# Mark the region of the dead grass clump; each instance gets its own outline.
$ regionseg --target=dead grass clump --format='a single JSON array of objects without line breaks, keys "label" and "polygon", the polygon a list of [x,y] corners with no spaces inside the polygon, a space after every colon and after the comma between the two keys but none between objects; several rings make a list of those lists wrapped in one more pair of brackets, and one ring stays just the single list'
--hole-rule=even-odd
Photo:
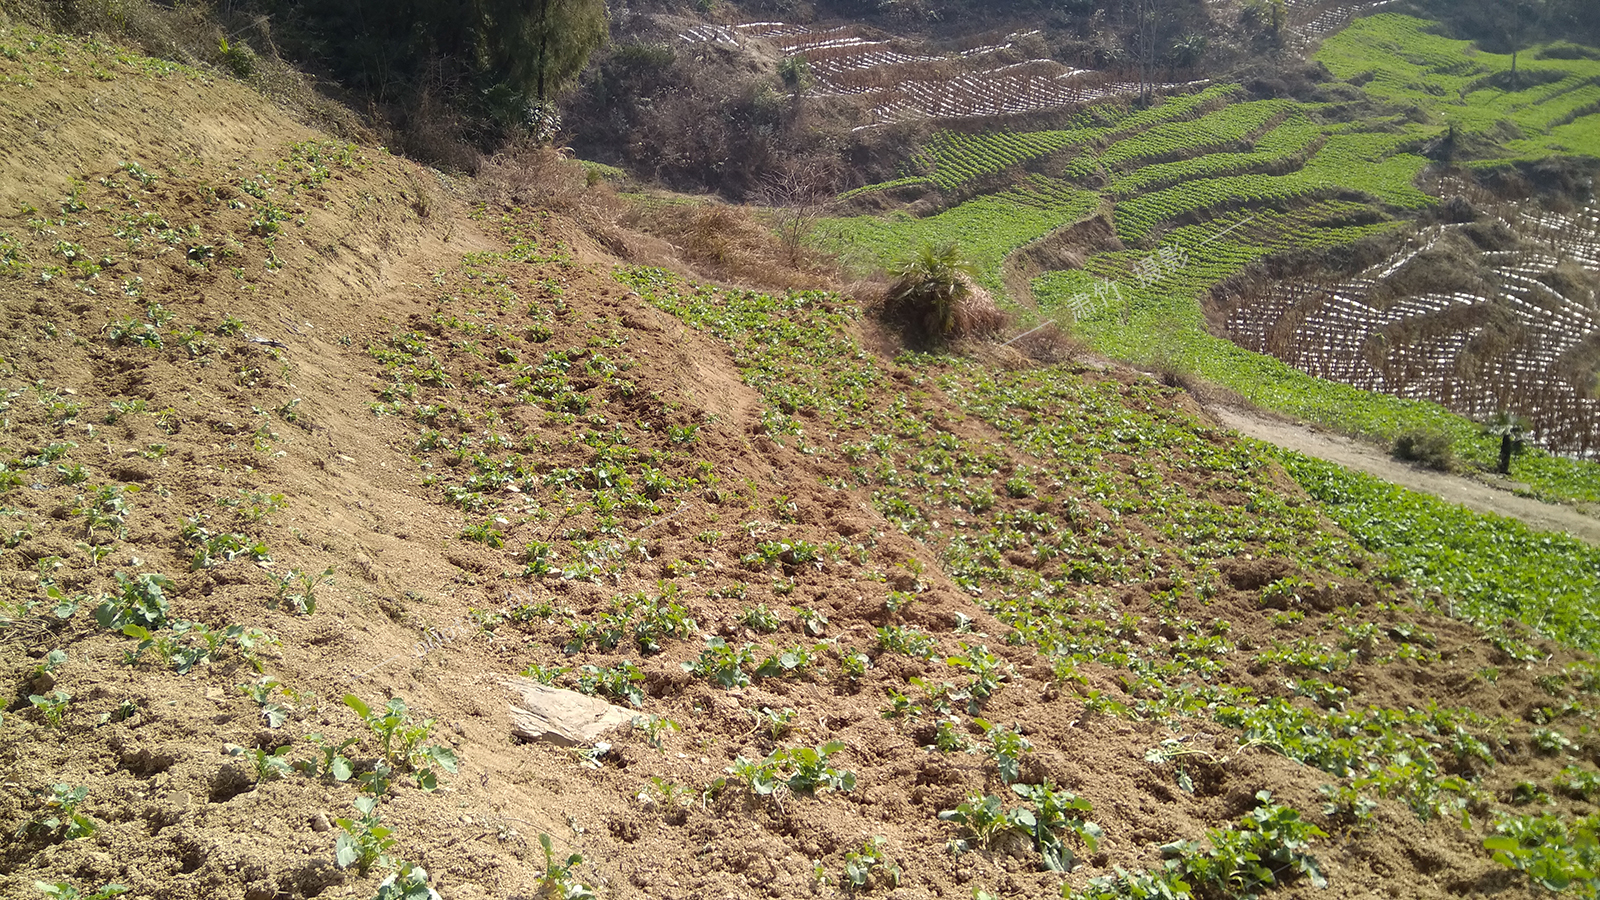
[{"label": "dead grass clump", "polygon": [[1552,269],[1536,277],[1538,280],[1560,293],[1569,300],[1594,308],[1597,295],[1600,295],[1600,274],[1587,269],[1572,259],[1563,259]]},{"label": "dead grass clump", "polygon": [[1448,435],[1438,432],[1414,430],[1397,436],[1392,452],[1395,457],[1402,460],[1413,462],[1438,471],[1452,471],[1455,463],[1451,439]]},{"label": "dead grass clump", "polygon": [[1164,356],[1142,368],[1164,386],[1186,392],[1199,404],[1206,407],[1226,406],[1241,409],[1256,409],[1255,404],[1233,389],[1206,379],[1184,364]]},{"label": "dead grass clump", "polygon": [[829,270],[816,259],[802,256],[795,264],[791,253],[775,230],[745,208],[724,203],[681,200],[636,203],[622,215],[621,225],[669,242],[682,260],[708,278],[775,290],[827,287]]},{"label": "dead grass clump", "polygon": [[1009,345],[1036,362],[1048,365],[1052,365],[1076,360],[1087,353],[1087,346],[1083,341],[1064,331],[1055,322],[1050,322],[1013,340]]},{"label": "dead grass clump", "polygon": [[965,273],[957,273],[954,280],[963,287],[948,299],[935,301],[896,290],[896,285],[889,286],[876,306],[882,320],[900,332],[909,345],[925,347],[945,343],[993,336],[1006,326],[1010,318],[999,309],[990,293]]},{"label": "dead grass clump", "polygon": [[483,163],[483,156],[475,147],[470,137],[472,124],[450,100],[448,91],[424,87],[408,102],[395,113],[391,143],[406,156],[447,171],[460,174],[475,174]]},{"label": "dead grass clump", "polygon": [[480,162],[475,181],[479,200],[492,206],[516,206],[549,210],[567,217],[614,256],[627,261],[652,265],[670,265],[675,257],[674,248],[666,242],[628,227],[624,222],[634,214],[634,207],[618,196],[612,184],[601,171],[569,156],[566,151],[522,140],[508,145]]},{"label": "dead grass clump", "polygon": [[930,346],[993,334],[1006,324],[1007,318],[998,308],[990,294],[974,280],[972,266],[955,242],[927,243],[897,267],[880,307],[882,320],[897,327],[910,345]]},{"label": "dead grass clump", "polygon": [[512,141],[477,166],[476,181],[479,199],[490,205],[547,208],[560,212],[569,212],[583,203],[592,186],[583,165],[560,150],[530,141]]},{"label": "dead grass clump", "polygon": [[958,337],[987,337],[997,334],[1007,325],[1009,318],[998,306],[989,292],[964,273],[959,277],[967,284],[966,294],[956,303],[955,324],[952,333]]}]

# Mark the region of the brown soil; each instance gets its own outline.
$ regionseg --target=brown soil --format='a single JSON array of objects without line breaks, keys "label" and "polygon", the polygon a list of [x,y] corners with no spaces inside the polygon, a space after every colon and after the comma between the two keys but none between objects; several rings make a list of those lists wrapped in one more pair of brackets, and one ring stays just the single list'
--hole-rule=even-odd
[{"label": "brown soil", "polygon": [[[1481,851],[1485,822],[1422,821],[1388,800],[1366,828],[1343,828],[1318,814],[1325,775],[1220,728],[1124,719],[1087,708],[1093,690],[1133,703],[1114,669],[1084,665],[1084,685],[1064,680],[942,573],[938,553],[887,523],[866,490],[823,486],[848,468],[766,436],[761,396],[743,381],[728,348],[645,304],[611,276],[612,257],[568,220],[529,209],[472,209],[466,188],[378,149],[292,146],[319,137],[229,82],[175,73],[48,38],[0,63],[0,200],[0,227],[20,267],[1,275],[0,458],[11,462],[71,443],[0,497],[9,537],[0,559],[0,671],[17,689],[0,722],[0,833],[0,897],[34,897],[36,880],[127,884],[131,897],[188,900],[371,897],[383,874],[336,867],[332,820],[353,814],[354,784],[293,774],[262,780],[232,747],[314,756],[307,735],[359,740],[349,754],[368,770],[380,748],[340,699],[348,690],[375,705],[399,696],[461,760],[432,793],[401,777],[379,809],[401,857],[423,864],[449,900],[540,896],[540,833],[585,859],[576,874],[609,897],[716,898],[838,896],[845,853],[880,835],[905,878],[875,896],[1044,898],[1116,868],[1159,866],[1161,845],[1237,822],[1265,788],[1333,833],[1315,846],[1332,887],[1290,886],[1285,897],[1530,895]],[[657,514],[622,513],[633,547],[606,576],[519,578],[524,544],[612,527],[537,476],[499,548],[460,539],[465,527],[496,524],[447,501],[429,474],[470,464],[473,448],[430,449],[422,411],[385,399],[395,380],[375,356],[410,332],[455,344],[431,423],[445,435],[502,430],[541,477],[589,464],[594,436],[616,434],[675,478],[697,473],[706,487]],[[1552,646],[1541,664],[1515,664],[1465,624],[1379,603],[1388,588],[1356,582],[1317,590],[1299,631],[1273,625],[1259,591],[1294,568],[1256,547],[1224,563],[1218,596],[1185,614],[1232,621],[1231,641],[1251,649],[1304,635],[1332,641],[1332,614],[1417,622],[1438,637],[1437,659],[1360,664],[1339,675],[1358,706],[1467,705],[1504,723],[1502,758],[1483,784],[1498,799],[1519,779],[1549,780],[1567,759],[1536,755],[1522,737],[1542,695],[1534,681],[1575,657]],[[1088,797],[1106,839],[1070,877],[1042,871],[1020,845],[951,854],[955,830],[936,818],[974,791],[1004,792],[985,756],[928,752],[934,718],[886,720],[887,691],[962,677],[942,661],[968,643],[988,645],[1013,671],[983,713],[1030,736],[1024,773]],[[675,721],[678,731],[619,730],[593,766],[569,749],[512,742],[503,677],[533,666],[613,667],[628,658],[645,672],[641,713]],[[257,661],[289,690],[276,724],[241,690],[260,675],[227,645],[186,673],[126,657],[136,641],[94,625],[88,606],[61,620],[44,580],[66,597],[117,592],[114,574],[166,573],[172,619],[264,629],[278,640]],[[710,790],[739,756],[759,759],[778,745],[759,712],[796,710],[786,746],[841,740],[855,791],[764,800],[734,786]],[[756,644],[811,645],[790,607],[823,611],[833,645],[818,673],[726,690],[681,669],[703,646],[698,632]],[[620,598],[678,588],[698,631],[647,656],[628,643],[566,654],[567,616],[595,622]],[[500,351],[531,362],[559,347],[584,364],[567,371],[589,411],[564,419],[501,390]],[[923,402],[928,423],[1004,454],[1007,472],[1029,461],[930,384],[884,357],[895,390]],[[858,545],[861,553],[754,575],[740,561],[763,539]],[[50,784],[86,786],[95,834],[73,840],[38,823]],[[266,541],[272,558],[197,565],[187,524]],[[873,629],[893,621],[930,631],[939,650],[929,661],[877,651]],[[1083,598],[1146,619],[1135,641],[1160,646],[1148,583]],[[267,576],[328,568],[313,615],[296,615]],[[1195,748],[1192,793],[1145,753],[1171,736]],[[96,530],[77,512],[99,487],[120,488],[130,510]],[[1217,679],[1281,694],[1282,678],[1234,661]],[[764,638],[741,623],[741,608],[761,601],[783,616],[783,630]],[[579,384],[599,356],[633,362],[628,383]],[[27,695],[56,689],[73,697],[58,728],[33,709]],[[1117,402],[1147,402],[1135,374],[1097,374]],[[842,656],[861,652],[874,663],[858,681],[842,675]],[[890,614],[885,594],[926,588],[909,608]],[[668,781],[686,790],[681,806],[650,792]],[[34,674],[56,648],[69,659],[47,678]],[[140,346],[139,323],[155,325],[163,346]],[[1182,549],[1135,521],[1145,545]],[[1188,417],[1181,394],[1157,392],[1159,402]],[[30,36],[0,32],[0,43],[26,49]],[[698,429],[692,450],[666,437]],[[997,369],[1031,364],[995,351]],[[1122,518],[1089,502],[1096,524]],[[1133,467],[1135,456],[1112,455],[1107,469]],[[284,213],[271,240],[267,203]]]}]

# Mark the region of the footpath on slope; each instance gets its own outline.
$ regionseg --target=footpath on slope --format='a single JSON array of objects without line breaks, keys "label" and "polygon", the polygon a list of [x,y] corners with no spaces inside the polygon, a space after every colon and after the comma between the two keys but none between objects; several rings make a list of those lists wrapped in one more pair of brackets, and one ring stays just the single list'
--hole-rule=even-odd
[{"label": "footpath on slope", "polygon": [[1427,470],[1395,460],[1373,445],[1256,412],[1229,406],[1210,406],[1207,410],[1225,426],[1250,437],[1379,477],[1389,482],[1482,512],[1515,518],[1538,530],[1564,532],[1594,545],[1600,545],[1600,519],[1572,507],[1546,503],[1514,494],[1511,490],[1466,477]]}]

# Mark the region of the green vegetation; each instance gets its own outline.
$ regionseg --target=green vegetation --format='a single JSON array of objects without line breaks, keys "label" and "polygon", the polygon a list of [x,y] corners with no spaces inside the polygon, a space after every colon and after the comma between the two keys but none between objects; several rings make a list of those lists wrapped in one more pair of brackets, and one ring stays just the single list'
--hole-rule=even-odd
[{"label": "green vegetation", "polygon": [[968,335],[983,329],[967,309],[973,299],[970,278],[973,269],[962,257],[958,245],[952,242],[935,245],[927,244],[900,264],[895,273],[896,280],[889,289],[885,302],[890,314],[908,319],[912,331],[927,339],[940,340]]},{"label": "green vegetation", "polygon": [[84,786],[74,787],[68,784],[57,783],[50,786],[49,791],[39,793],[42,809],[38,816],[23,823],[16,834],[18,838],[31,834],[42,834],[53,838],[58,837],[68,841],[92,836],[99,829],[99,823],[79,809],[87,798],[88,788]]},{"label": "green vegetation", "polygon": [[742,782],[754,796],[771,796],[780,792],[799,795],[812,795],[819,791],[847,792],[854,788],[857,779],[853,772],[836,768],[830,761],[831,756],[846,748],[842,742],[830,742],[814,747],[779,748],[758,762],[739,756],[727,770],[728,774]]},{"label": "green vegetation", "polygon": [[388,852],[398,842],[392,837],[393,829],[381,824],[377,813],[378,799],[371,797],[356,797],[353,802],[360,815],[358,819],[340,818],[335,821],[342,831],[336,838],[336,863],[342,869],[354,864],[363,875],[375,864],[390,868],[393,864]]},{"label": "green vegetation", "polygon": [[817,243],[842,254],[847,261],[859,266],[892,268],[926,246],[958,242],[963,253],[971,260],[979,283],[997,297],[1005,294],[1000,272],[1006,257],[1022,246],[1091,214],[1098,207],[1100,197],[1062,182],[1033,175],[1021,185],[993,195],[983,196],[927,218],[913,218],[901,213],[886,219],[871,216],[818,220],[815,231]]},{"label": "green vegetation", "polygon": [[552,847],[552,840],[549,834],[541,833],[538,839],[544,856],[544,871],[539,880],[542,896],[564,900],[597,900],[593,890],[575,877],[574,870],[584,862],[582,855],[575,852],[558,862]]},{"label": "green vegetation", "polygon": [[1312,840],[1328,836],[1321,829],[1303,820],[1294,809],[1271,803],[1270,792],[1261,792],[1256,796],[1261,805],[1241,819],[1238,829],[1211,830],[1208,835],[1211,846],[1209,850],[1194,842],[1180,842],[1162,847],[1163,855],[1168,857],[1164,867],[1153,872],[1129,873],[1093,878],[1084,891],[1064,891],[1063,896],[1076,900],[1123,900],[1127,898],[1185,898],[1193,896],[1254,896],[1260,890],[1306,877],[1314,886],[1325,887],[1327,882],[1309,851]]},{"label": "green vegetation", "polygon": [[1304,488],[1328,510],[1329,515],[1368,549],[1388,557],[1382,573],[1424,592],[1438,591],[1455,615],[1491,626],[1509,616],[1527,623],[1540,633],[1573,646],[1600,651],[1600,550],[1573,538],[1536,531],[1514,520],[1484,515],[1327,463],[1285,451],[1280,454],[1286,468]]},{"label": "green vegetation", "polygon": [[1511,83],[1512,56],[1487,52],[1467,41],[1453,40],[1434,33],[1434,22],[1386,13],[1359,19],[1324,43],[1317,56],[1339,79],[1361,78],[1367,95],[1398,105],[1413,105],[1428,111],[1435,122],[1454,128],[1458,148],[1482,147],[1471,165],[1486,167],[1513,160],[1534,160],[1563,155],[1600,156],[1600,60],[1536,51],[1519,54],[1520,79]]},{"label": "green vegetation", "polygon": [[381,746],[381,758],[386,765],[413,774],[419,788],[430,791],[437,787],[436,767],[450,773],[458,771],[454,751],[443,745],[422,743],[431,736],[435,720],[430,718],[417,722],[410,714],[404,700],[398,697],[391,698],[382,710],[374,710],[354,694],[345,694],[342,699],[345,705],[354,710],[364,723],[379,739]]},{"label": "green vegetation", "polygon": [[[1369,103],[1239,102],[1237,86],[1218,85],[1196,94],[1168,98],[1137,114],[1106,106],[1082,112],[1063,130],[985,135],[942,133],[908,156],[904,179],[874,188],[919,182],[946,193],[950,208],[916,219],[901,212],[826,221],[818,228],[818,240],[858,269],[891,266],[920,244],[960,241],[990,292],[1019,304],[1026,299],[1008,295],[1001,273],[1006,259],[1025,245],[1097,212],[1107,212],[1128,249],[1093,253],[1081,268],[1044,272],[1030,286],[1041,313],[1072,324],[1098,351],[1136,364],[1159,366],[1224,386],[1258,405],[1387,444],[1408,431],[1444,435],[1464,465],[1486,469],[1498,466],[1499,446],[1473,423],[1431,403],[1370,394],[1309,376],[1208,334],[1199,304],[1212,288],[1274,254],[1343,247],[1401,226],[1408,215],[1434,202],[1414,184],[1442,140],[1480,166],[1561,154],[1600,157],[1600,63],[1571,52],[1522,52],[1524,79],[1514,91],[1507,79],[1512,59],[1426,32],[1428,23],[1395,14],[1365,17],[1325,42],[1317,58],[1348,84],[1340,95]],[[1535,451],[1517,458],[1511,475],[1542,500],[1600,502],[1600,467]],[[1002,172],[1015,185],[972,196],[971,185]]]}]

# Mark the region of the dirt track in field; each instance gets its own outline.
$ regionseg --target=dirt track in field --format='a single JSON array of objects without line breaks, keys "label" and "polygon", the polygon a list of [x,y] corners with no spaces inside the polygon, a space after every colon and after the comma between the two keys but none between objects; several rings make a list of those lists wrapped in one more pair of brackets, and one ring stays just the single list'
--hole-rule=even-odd
[{"label": "dirt track in field", "polygon": [[1381,478],[1385,480],[1481,512],[1515,518],[1538,530],[1564,532],[1592,544],[1600,545],[1600,519],[1577,508],[1547,503],[1514,494],[1515,483],[1505,479],[1493,482],[1438,472],[1397,461],[1372,444],[1236,407],[1213,407],[1208,410],[1227,427],[1248,436]]}]

